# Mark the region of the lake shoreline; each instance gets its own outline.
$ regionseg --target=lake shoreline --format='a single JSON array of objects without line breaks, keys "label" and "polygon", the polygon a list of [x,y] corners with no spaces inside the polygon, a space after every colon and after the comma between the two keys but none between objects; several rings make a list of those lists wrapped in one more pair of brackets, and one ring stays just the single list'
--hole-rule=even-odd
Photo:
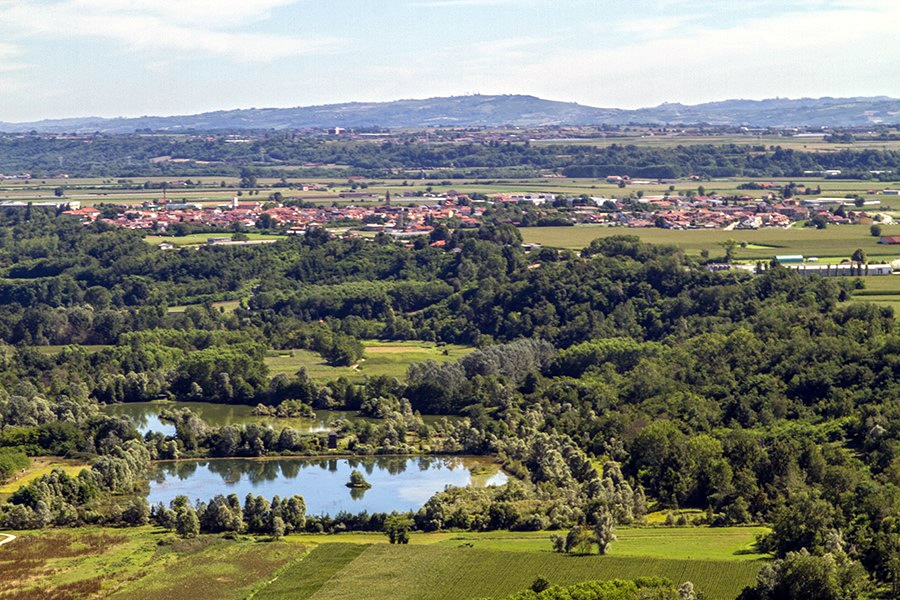
[{"label": "lake shoreline", "polygon": [[[390,458],[428,458],[449,457],[463,459],[474,459],[483,460],[489,458],[498,458],[494,455],[453,454],[444,452],[436,453],[400,453],[378,454],[367,454],[359,455],[343,453],[337,454],[291,455],[272,455],[256,457],[232,456],[218,457],[183,457],[172,459],[154,459],[149,462],[152,464],[197,461],[243,460],[256,461],[284,460],[299,459],[367,459]],[[496,464],[502,467],[503,463],[498,460]]]}]

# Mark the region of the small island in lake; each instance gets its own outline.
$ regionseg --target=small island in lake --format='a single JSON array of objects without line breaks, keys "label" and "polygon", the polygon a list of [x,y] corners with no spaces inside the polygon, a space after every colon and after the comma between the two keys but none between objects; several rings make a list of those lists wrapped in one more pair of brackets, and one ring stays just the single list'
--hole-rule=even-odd
[{"label": "small island in lake", "polygon": [[350,474],[350,478],[346,485],[348,487],[356,489],[367,489],[372,487],[370,483],[366,481],[362,473],[358,470],[354,469]]}]

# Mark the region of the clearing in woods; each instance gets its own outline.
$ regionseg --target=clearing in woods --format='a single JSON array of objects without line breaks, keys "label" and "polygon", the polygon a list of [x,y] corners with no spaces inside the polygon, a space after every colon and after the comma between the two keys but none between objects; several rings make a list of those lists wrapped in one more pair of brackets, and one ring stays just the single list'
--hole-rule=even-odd
[{"label": "clearing in woods", "polygon": [[384,375],[403,379],[411,363],[428,361],[443,362],[459,359],[475,349],[470,347],[451,344],[438,345],[437,343],[417,341],[385,342],[364,339],[363,344],[365,348],[363,359],[354,367],[337,367],[329,365],[321,355],[313,351],[301,349],[278,351],[271,351],[265,360],[272,376],[282,373],[293,374],[301,368],[305,368],[309,377],[316,381],[328,381],[343,376],[353,381],[359,381],[368,376]]}]

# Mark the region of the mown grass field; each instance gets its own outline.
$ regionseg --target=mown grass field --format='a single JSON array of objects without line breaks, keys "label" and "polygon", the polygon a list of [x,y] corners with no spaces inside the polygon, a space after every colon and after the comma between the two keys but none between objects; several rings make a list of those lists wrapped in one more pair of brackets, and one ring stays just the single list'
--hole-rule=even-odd
[{"label": "mown grass field", "polygon": [[[220,310],[227,314],[233,313],[241,304],[241,300],[228,300],[224,301],[213,302],[212,305],[215,309]],[[181,306],[172,306],[168,307],[168,313],[184,313],[188,306]]]},{"label": "mown grass field", "polygon": [[53,457],[34,457],[32,461],[31,465],[20,474],[3,483],[0,487],[0,496],[11,494],[22,486],[26,485],[32,481],[50,473],[55,468],[60,468],[73,477],[88,466],[75,460]]},{"label": "mown grass field", "polygon": [[431,342],[412,341],[398,342],[384,342],[369,340],[363,342],[365,349],[363,360],[354,367],[334,367],[327,364],[322,356],[315,352],[302,349],[272,352],[265,360],[273,376],[281,373],[292,374],[304,367],[312,380],[325,381],[344,376],[352,380],[360,380],[367,376],[382,375],[403,378],[410,364],[430,360],[441,362],[455,360],[472,351],[470,347],[449,344],[441,346]]},{"label": "mown grass field", "polygon": [[[198,246],[206,243],[209,238],[220,237],[231,237],[231,235],[224,233],[220,234],[214,233],[200,233],[181,236],[145,236],[144,241],[154,246],[164,242],[168,242],[178,247]],[[253,233],[247,233],[248,240],[276,240],[286,238],[282,235]]]},{"label": "mown grass field", "polygon": [[852,295],[852,301],[863,302],[870,302],[883,306],[892,307],[897,315],[900,315],[900,274],[896,274],[891,276],[873,277],[867,277],[861,278],[865,285],[864,289],[854,291]]},{"label": "mown grass field", "polygon": [[[43,346],[33,346],[37,351],[49,355],[54,355],[59,353],[69,345],[45,345]],[[111,347],[111,345],[86,345],[74,344],[70,346],[81,348],[89,353],[94,353]]]},{"label": "mown grass field", "polygon": [[[900,247],[878,244],[878,238],[871,236],[868,225],[830,226],[823,230],[801,227],[736,231],[710,230],[671,230],[655,228],[627,228],[596,225],[570,227],[533,227],[520,229],[525,242],[577,250],[588,246],[593,239],[618,235],[634,235],[649,243],[677,245],[689,254],[698,255],[704,249],[714,256],[725,254],[721,244],[729,240],[748,243],[749,247],[736,249],[737,260],[770,259],[777,255],[790,254],[800,254],[806,257],[835,257],[848,258],[858,248],[865,250],[871,262],[889,258],[900,259]],[[900,235],[900,225],[883,226],[883,235]]]}]

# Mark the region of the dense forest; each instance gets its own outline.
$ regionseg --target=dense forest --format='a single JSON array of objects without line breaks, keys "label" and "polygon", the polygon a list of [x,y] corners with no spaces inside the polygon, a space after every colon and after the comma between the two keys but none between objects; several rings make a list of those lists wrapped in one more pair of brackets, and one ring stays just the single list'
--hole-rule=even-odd
[{"label": "dense forest", "polygon": [[[571,177],[605,177],[612,174],[652,178],[673,178],[693,175],[712,177],[802,177],[805,171],[842,170],[842,177],[874,178],[870,171],[896,172],[900,166],[900,152],[888,150],[842,150],[834,152],[806,152],[749,144],[694,145],[654,148],[615,144],[606,147],[558,144],[539,145],[492,142],[435,144],[400,139],[380,142],[346,142],[296,133],[274,133],[252,136],[243,143],[230,143],[226,136],[140,135],[58,137],[0,135],[0,173],[28,172],[43,178],[63,172],[76,177],[237,176],[243,168],[254,168],[267,177],[296,176],[296,170],[284,167],[307,165],[306,175],[344,177],[348,175],[452,178],[457,177],[531,175],[543,170],[557,171]],[[184,161],[155,160],[167,157]]]},{"label": "dense forest", "polygon": [[[419,530],[460,529],[560,530],[563,550],[566,536],[640,521],[649,509],[698,508],[707,525],[762,523],[772,526],[760,545],[781,560],[766,568],[770,586],[746,590],[745,598],[777,598],[772,590],[789,589],[798,568],[826,573],[848,599],[900,582],[900,330],[891,308],[848,302],[851,282],[801,276],[776,266],[762,273],[707,272],[675,247],[647,245],[628,235],[597,240],[582,252],[524,252],[517,229],[504,225],[454,232],[443,248],[378,239],[334,240],[322,232],[255,247],[209,247],[162,252],[145,243],[139,233],[80,224],[36,210],[28,216],[6,215],[0,233],[0,472],[19,469],[27,456],[50,454],[86,458],[93,466],[76,477],[58,471],[18,490],[0,510],[6,528],[148,521],[183,532],[383,530],[389,515],[304,516],[302,499],[215,498],[199,505],[147,506],[139,494],[148,460],[192,456],[316,455],[327,451],[322,437],[252,425],[212,427],[186,408],[170,411],[177,434],[140,436],[129,421],[100,413],[101,404],[162,398],[248,404],[284,409],[341,408],[376,417],[376,422],[344,422],[339,429],[354,454],[440,453],[496,455],[513,477],[507,485],[482,489],[452,488],[434,495],[404,526]],[[263,357],[271,349],[310,348],[337,364],[351,364],[361,355],[360,339],[461,342],[478,348],[457,362],[413,364],[404,379],[382,377],[314,383],[304,372],[270,377]],[[486,155],[513,152],[553,160],[553,152],[521,147],[485,149]],[[217,310],[213,301],[242,300],[233,314]],[[608,149],[624,157],[656,150]],[[422,413],[455,417],[426,424]],[[68,347],[52,354],[35,348],[53,344]],[[708,159],[702,148],[679,151]],[[185,312],[169,313],[166,307],[187,304]]]}]

